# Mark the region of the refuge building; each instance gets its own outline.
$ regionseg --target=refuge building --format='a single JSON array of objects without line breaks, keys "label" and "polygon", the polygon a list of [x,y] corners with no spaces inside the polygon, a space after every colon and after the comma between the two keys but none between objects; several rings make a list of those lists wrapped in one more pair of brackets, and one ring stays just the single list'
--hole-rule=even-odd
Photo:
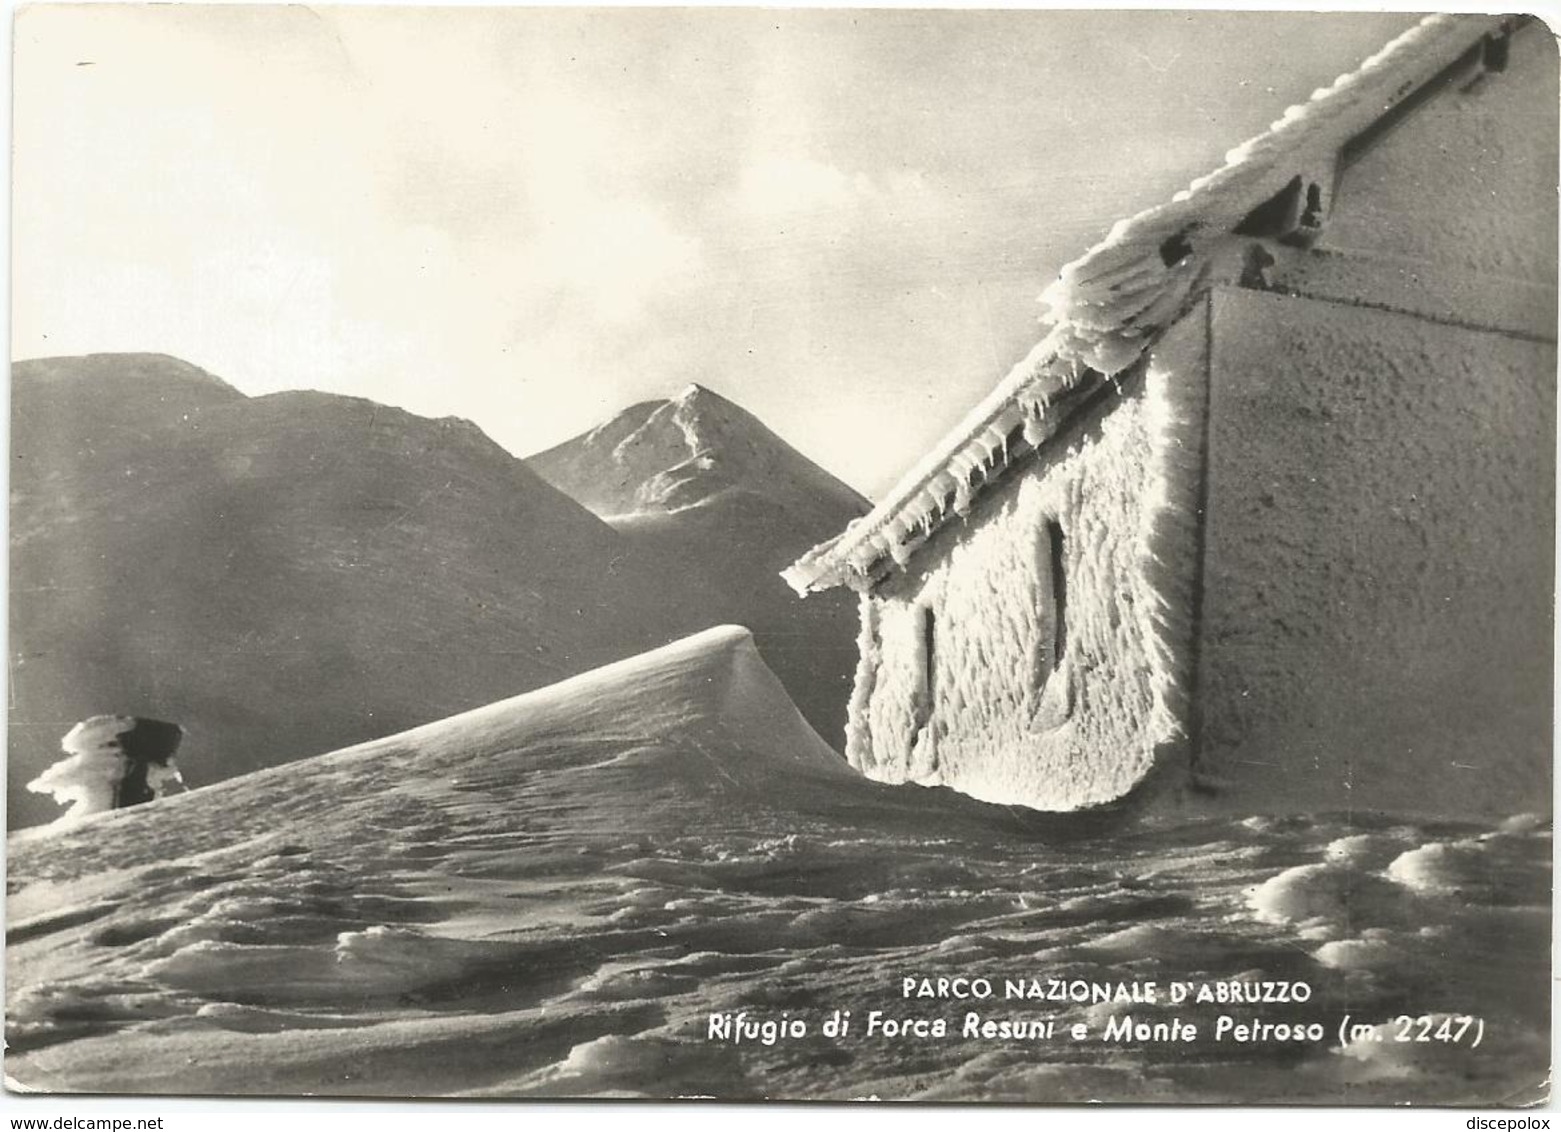
[{"label": "refuge building", "polygon": [[947,785],[980,798],[1056,811],[1129,804],[1140,798],[1214,799],[1255,810],[1358,810],[1471,815],[1551,808],[1556,349],[1557,45],[1538,19],[1443,15],[1427,18],[1283,118],[1167,203],[1118,223],[1102,242],[1065,267],[1043,296],[1050,328],[1038,345],[875,509],[785,571],[799,594],[845,585],[860,594],[860,654],[847,731],[847,759],[873,779]]}]

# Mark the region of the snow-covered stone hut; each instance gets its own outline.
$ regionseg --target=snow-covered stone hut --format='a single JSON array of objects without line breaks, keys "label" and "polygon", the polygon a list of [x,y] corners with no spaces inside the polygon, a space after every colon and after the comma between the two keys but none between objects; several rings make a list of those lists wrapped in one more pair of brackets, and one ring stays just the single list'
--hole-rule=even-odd
[{"label": "snow-covered stone hut", "polygon": [[1225,165],[1160,206],[1118,223],[1104,241],[1064,268],[1043,296],[1051,329],[1031,353],[868,515],[796,562],[785,575],[801,594],[844,585],[860,593],[860,656],[846,737],[849,762],[874,779],[947,785],[980,798],[1063,811],[1147,798],[1214,799],[1256,810],[1377,809],[1409,813],[1478,814],[1550,808],[1556,336],[1557,45],[1541,21],[1483,16],[1431,16],[1228,156]]}]

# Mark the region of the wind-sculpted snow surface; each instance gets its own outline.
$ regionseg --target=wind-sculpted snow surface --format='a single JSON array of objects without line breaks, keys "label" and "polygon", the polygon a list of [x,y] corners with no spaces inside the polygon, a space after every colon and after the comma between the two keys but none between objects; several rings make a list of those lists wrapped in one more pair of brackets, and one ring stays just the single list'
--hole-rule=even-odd
[{"label": "wind-sculpted snow surface", "polygon": [[[873,784],[850,771],[803,723],[741,629],[725,628],[413,732],[81,822],[70,830],[16,834],[9,843],[8,1074],[15,1087],[61,1091],[502,1096],[671,1096],[1032,1100],[1502,1103],[1534,1098],[1548,1070],[1549,827],[1523,819],[1492,827],[1339,817],[1252,819],[1133,831],[979,803],[946,790]],[[1004,978],[1309,984],[1304,1004],[1171,1006],[1001,1000]],[[1331,1037],[1318,1043],[1213,1040],[1220,1013],[1280,1022],[1326,1022]],[[1092,1027],[1090,1041],[963,1038],[969,1011],[995,1021],[1041,1019]],[[1481,1045],[1397,1042],[1395,1018],[1483,1018]],[[1178,1015],[1201,1026],[1191,1044],[1099,1040],[1114,1012],[1152,1024]],[[990,977],[994,1001],[903,999],[903,978]],[[806,1036],[739,1042],[712,1036],[711,1015],[806,1022]],[[892,1018],[949,1019],[945,1040],[866,1033],[873,1010]],[[853,1012],[852,1033],[828,1039],[820,1027],[837,1010]],[[1342,1045],[1334,1031],[1345,1013],[1359,1026]]]}]

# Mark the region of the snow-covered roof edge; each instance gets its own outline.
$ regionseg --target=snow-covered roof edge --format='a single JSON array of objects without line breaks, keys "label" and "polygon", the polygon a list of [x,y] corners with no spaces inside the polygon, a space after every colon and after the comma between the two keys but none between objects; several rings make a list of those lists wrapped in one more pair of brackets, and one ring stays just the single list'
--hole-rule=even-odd
[{"label": "snow-covered roof edge", "polygon": [[1288,108],[1268,130],[1228,152],[1221,168],[1193,182],[1167,202],[1117,222],[1104,239],[1064,267],[1040,297],[1051,330],[968,415],[865,516],[810,551],[781,574],[799,595],[870,579],[876,563],[888,556],[903,565],[914,547],[952,515],[968,513],[974,475],[988,476],[1008,462],[1009,438],[1020,428],[1029,446],[1039,445],[1060,426],[1079,399],[1062,397],[1084,383],[1127,370],[1209,284],[1211,258],[1250,214],[1303,172],[1332,167],[1341,149],[1488,37],[1516,23],[1498,16],[1437,14],[1424,19],[1305,102]]}]

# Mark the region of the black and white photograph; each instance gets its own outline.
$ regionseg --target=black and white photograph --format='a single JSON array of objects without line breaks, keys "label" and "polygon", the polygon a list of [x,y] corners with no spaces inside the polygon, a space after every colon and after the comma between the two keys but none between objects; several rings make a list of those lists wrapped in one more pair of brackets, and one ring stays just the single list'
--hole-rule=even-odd
[{"label": "black and white photograph", "polygon": [[4,1082],[12,1107],[42,1096],[573,1100],[1532,1108],[1551,1100],[1559,42],[1542,16],[1439,12],[757,7],[447,7],[45,3],[13,9]]}]

